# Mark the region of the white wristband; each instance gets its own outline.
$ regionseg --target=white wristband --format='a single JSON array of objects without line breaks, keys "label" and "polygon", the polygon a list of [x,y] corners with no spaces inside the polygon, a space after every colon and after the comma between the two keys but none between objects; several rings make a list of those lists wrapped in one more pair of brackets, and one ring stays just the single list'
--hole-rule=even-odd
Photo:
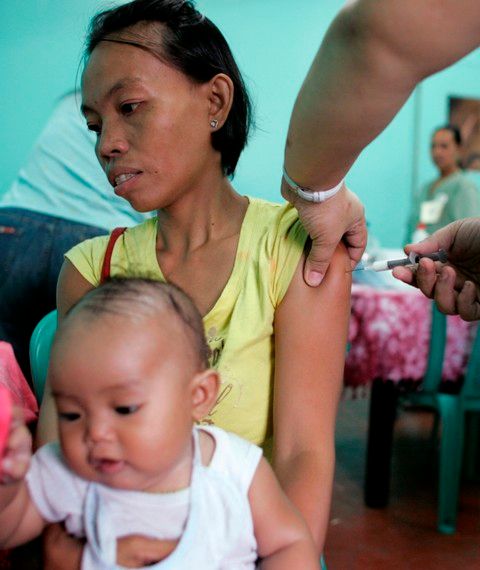
[{"label": "white wristband", "polygon": [[325,201],[337,194],[342,187],[344,182],[344,178],[333,188],[322,191],[314,191],[307,188],[302,188],[291,179],[286,171],[285,167],[283,170],[283,176],[285,180],[291,191],[298,195],[301,198],[307,201],[318,203],[324,202]]}]

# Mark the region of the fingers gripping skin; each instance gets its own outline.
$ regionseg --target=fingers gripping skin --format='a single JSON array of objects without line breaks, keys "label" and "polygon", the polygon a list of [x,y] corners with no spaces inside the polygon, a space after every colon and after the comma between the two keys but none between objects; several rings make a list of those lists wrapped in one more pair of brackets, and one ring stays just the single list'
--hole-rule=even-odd
[{"label": "fingers gripping skin", "polygon": [[468,218],[463,220],[459,220],[439,230],[420,243],[407,245],[405,249],[406,253],[413,251],[420,253],[429,253],[443,249],[448,253],[448,263],[444,266],[427,259],[422,259],[416,271],[405,268],[396,268],[393,273],[395,277],[409,284],[416,286],[428,297],[434,299],[439,309],[446,314],[458,314],[465,320],[476,320],[480,318],[480,218]]},{"label": "fingers gripping skin", "polygon": [[355,194],[349,191],[345,186],[333,197],[323,203],[317,204],[303,200],[291,191],[285,181],[282,181],[282,196],[292,203],[298,211],[301,222],[312,239],[312,245],[304,269],[304,279],[307,284],[314,287],[321,283],[326,272],[335,249],[340,241],[344,241],[350,258],[352,270],[360,260],[365,248],[367,239],[366,225],[363,206]]}]

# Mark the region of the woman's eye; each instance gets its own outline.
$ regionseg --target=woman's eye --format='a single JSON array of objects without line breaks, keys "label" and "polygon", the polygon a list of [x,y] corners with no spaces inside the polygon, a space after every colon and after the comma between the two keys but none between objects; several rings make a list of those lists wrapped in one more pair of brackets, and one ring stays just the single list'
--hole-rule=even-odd
[{"label": "woman's eye", "polygon": [[80,418],[80,414],[79,413],[71,412],[59,412],[58,415],[59,419],[64,421],[71,422],[72,422]]},{"label": "woman's eye", "polygon": [[88,130],[89,130],[99,135],[101,131],[101,129],[99,125],[91,123],[88,123],[87,126]]},{"label": "woman's eye", "polygon": [[140,103],[136,102],[132,102],[134,103],[123,103],[120,108],[121,108],[121,112],[125,115],[126,115],[130,114],[136,110]]},{"label": "woman's eye", "polygon": [[139,405],[131,405],[127,406],[119,406],[115,407],[115,410],[118,414],[123,415],[127,415],[135,413],[140,407]]}]

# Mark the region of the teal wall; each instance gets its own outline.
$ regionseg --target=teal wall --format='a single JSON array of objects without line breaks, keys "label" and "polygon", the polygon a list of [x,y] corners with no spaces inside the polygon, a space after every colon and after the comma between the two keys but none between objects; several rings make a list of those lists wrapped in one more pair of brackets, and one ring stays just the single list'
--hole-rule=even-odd
[{"label": "teal wall", "polygon": [[[235,184],[239,191],[278,200],[283,150],[289,116],[297,91],[328,25],[343,2],[336,0],[198,0],[198,7],[218,24],[231,44],[252,93],[256,109],[257,128],[240,162]],[[0,20],[3,24],[0,39],[0,86],[3,96],[0,165],[0,193],[6,189],[24,160],[54,105],[56,98],[74,86],[78,69],[84,33],[90,15],[107,3],[96,0],[20,0],[0,2]],[[371,230],[387,246],[398,246],[402,243],[413,179],[416,185],[434,174],[428,155],[428,140],[432,129],[447,119],[447,95],[480,97],[480,57],[479,52],[424,83],[414,102],[412,98],[384,133],[369,146],[350,173],[348,182],[364,201]],[[419,148],[418,161],[414,161],[414,148]]]}]

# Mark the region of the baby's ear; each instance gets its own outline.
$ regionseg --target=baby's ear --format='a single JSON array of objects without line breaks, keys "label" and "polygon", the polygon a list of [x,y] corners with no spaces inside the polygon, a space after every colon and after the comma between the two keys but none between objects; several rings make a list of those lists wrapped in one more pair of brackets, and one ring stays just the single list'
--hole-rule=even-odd
[{"label": "baby's ear", "polygon": [[199,421],[207,415],[212,408],[216,401],[220,384],[220,380],[218,372],[212,369],[208,369],[195,375],[192,381],[192,416],[195,421]]}]

